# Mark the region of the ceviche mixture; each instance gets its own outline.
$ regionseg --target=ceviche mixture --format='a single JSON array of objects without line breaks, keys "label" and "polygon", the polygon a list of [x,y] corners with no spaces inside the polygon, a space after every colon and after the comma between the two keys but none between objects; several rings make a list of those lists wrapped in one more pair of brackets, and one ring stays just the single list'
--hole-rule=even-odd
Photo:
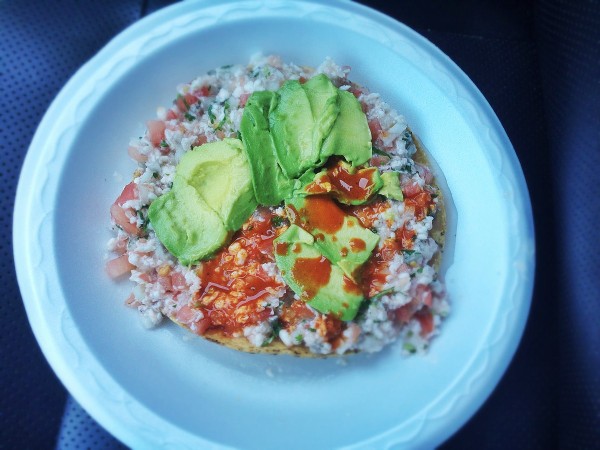
[{"label": "ceviche mixture", "polygon": [[108,242],[107,271],[112,278],[128,277],[134,286],[125,304],[138,310],[145,326],[154,328],[165,316],[200,336],[219,336],[221,344],[236,340],[255,352],[270,347],[301,348],[308,353],[321,355],[378,351],[397,339],[406,353],[424,352],[450,308],[438,273],[443,234],[443,201],[427,161],[403,117],[375,94],[349,80],[350,68],[326,59],[317,69],[285,63],[279,57],[256,55],[245,65],[225,65],[178,87],[172,106],[158,108],[156,119],[148,121],[146,134],[129,142],[128,153],[139,165],[110,209],[114,237]]}]

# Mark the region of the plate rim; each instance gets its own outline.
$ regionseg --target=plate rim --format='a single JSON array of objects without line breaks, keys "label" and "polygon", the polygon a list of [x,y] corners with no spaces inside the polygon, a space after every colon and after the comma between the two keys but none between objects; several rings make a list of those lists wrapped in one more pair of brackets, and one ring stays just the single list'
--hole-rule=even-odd
[{"label": "plate rim", "polygon": [[[110,62],[111,52],[125,44],[140,31],[167,20],[173,20],[193,5],[204,8],[248,2],[232,0],[221,2],[200,0],[184,2],[166,7],[135,22],[117,35],[75,73],[54,99],[43,118],[33,138],[21,170],[17,190],[13,220],[13,249],[18,281],[29,321],[38,342],[46,358],[59,378],[80,404],[100,423],[118,438],[134,447],[152,442],[151,434],[143,433],[135,435],[107,411],[99,410],[97,401],[64,364],[64,360],[56,343],[43,338],[43,313],[31,298],[40,296],[34,290],[32,283],[36,254],[26,239],[28,228],[19,224],[29,223],[30,213],[28,208],[35,193],[24,180],[28,180],[36,168],[34,157],[44,136],[52,133],[52,119],[70,100],[70,95],[96,67],[106,67]],[[296,0],[295,5],[316,5],[338,9],[342,7],[375,22],[380,22],[389,28],[400,29],[432,53],[445,68],[457,77],[471,99],[477,103],[482,114],[481,120],[487,121],[499,147],[505,150],[503,155],[515,178],[517,191],[520,195],[521,211],[525,213],[521,227],[525,229],[529,238],[533,240],[533,223],[530,199],[523,174],[515,152],[503,128],[488,102],[474,84],[454,62],[424,37],[394,19],[368,7],[343,0],[332,2],[325,0]],[[508,367],[523,333],[529,310],[533,288],[533,275],[523,281],[520,295],[525,301],[519,305],[520,316],[510,340],[505,342],[501,370],[497,370],[494,377],[488,378],[487,388],[479,392],[478,400],[473,402],[462,415],[454,420],[453,426],[441,435],[440,443],[458,430],[487,399]],[[174,424],[168,423],[187,441],[211,447],[228,448],[190,433]],[[535,268],[534,247],[523,248],[526,274],[532,274]],[[157,417],[161,423],[165,423],[165,419],[139,405],[128,405],[137,412]],[[381,442],[382,434],[352,446],[353,448]],[[104,371],[102,377],[118,386],[109,373]],[[122,393],[124,402],[130,401],[126,393]],[[386,434],[393,434],[395,429],[390,429]],[[285,4],[285,2],[273,2],[272,4]]]}]

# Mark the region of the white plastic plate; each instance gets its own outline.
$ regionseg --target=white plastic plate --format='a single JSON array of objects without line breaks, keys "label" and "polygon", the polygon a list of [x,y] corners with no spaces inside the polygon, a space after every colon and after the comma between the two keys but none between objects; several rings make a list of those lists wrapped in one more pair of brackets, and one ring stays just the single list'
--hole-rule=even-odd
[{"label": "white plastic plate", "polygon": [[[21,174],[14,215],[14,249],[19,284],[33,331],[52,368],[80,404],[109,431],[130,447],[177,448],[380,448],[429,447],[439,444],[465,423],[493,390],[516,350],[528,313],[533,284],[534,242],[530,203],[521,169],[507,136],[487,102],[461,70],[432,44],[406,26],[365,7],[345,1],[183,1],[154,14],[123,31],[76,73],[53,102],[35,134]],[[428,148],[445,175],[457,209],[454,259],[445,276],[453,310],[427,355],[404,358],[396,345],[376,355],[351,356],[341,360],[313,360],[242,354],[198,339],[172,324],[149,332],[141,327],[136,313],[122,305],[130,290],[128,283],[114,283],[105,275],[103,258],[109,233],[109,207],[135,169],[126,152],[129,139],[143,132],[145,121],[155,117],[156,106],[171,104],[176,85],[223,64],[244,63],[256,52],[280,54],[285,61],[316,66],[327,56],[352,68],[351,79],[379,93],[401,113]]]}]

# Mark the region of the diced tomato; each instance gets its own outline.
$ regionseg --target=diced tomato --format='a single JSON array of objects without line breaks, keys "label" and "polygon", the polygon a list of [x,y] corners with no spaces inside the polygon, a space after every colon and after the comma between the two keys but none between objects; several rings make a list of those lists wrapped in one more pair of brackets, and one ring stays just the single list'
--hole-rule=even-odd
[{"label": "diced tomato", "polygon": [[148,283],[154,283],[156,279],[156,275],[153,276],[148,273],[141,273],[139,276],[139,277],[143,282]]},{"label": "diced tomato", "polygon": [[415,164],[417,171],[421,177],[422,178],[424,179],[427,184],[431,184],[433,180],[433,175],[429,168],[420,164]]},{"label": "diced tomato", "polygon": [[205,317],[196,322],[195,321],[194,331],[199,335],[204,335],[206,331],[210,328],[211,324],[212,324],[210,319],[206,317]]},{"label": "diced tomato", "polygon": [[202,97],[206,97],[210,96],[211,88],[211,86],[202,86],[199,90],[195,92],[198,96]]},{"label": "diced tomato", "polygon": [[422,188],[420,187],[418,183],[412,180],[406,180],[408,181],[402,183],[402,188],[403,194],[405,198],[410,198],[414,197],[420,193],[422,192]]},{"label": "diced tomato", "polygon": [[240,95],[240,107],[244,107],[245,106],[248,99],[250,95],[249,93],[245,93]]},{"label": "diced tomato", "polygon": [[147,156],[140,153],[138,147],[133,146],[129,146],[128,149],[128,153],[131,158],[138,162],[144,162],[148,160]]},{"label": "diced tomato", "polygon": [[381,133],[382,133],[382,128],[380,123],[378,119],[372,119],[368,121],[368,125],[371,132],[372,137],[372,141],[374,142],[379,138]]},{"label": "diced tomato", "polygon": [[176,312],[175,319],[179,322],[183,324],[188,324],[193,323],[199,312],[195,310],[188,305],[184,305]]},{"label": "diced tomato", "polygon": [[135,308],[140,305],[140,303],[135,297],[133,293],[131,293],[127,298],[125,301],[125,305],[132,308]]},{"label": "diced tomato", "polygon": [[140,231],[136,224],[131,222],[125,211],[122,207],[115,203],[110,208],[110,212],[112,217],[116,224],[122,228],[126,232],[133,235],[139,235]]},{"label": "diced tomato", "polygon": [[199,135],[194,143],[194,146],[199,146],[204,144],[207,143],[207,136],[205,135]]},{"label": "diced tomato", "polygon": [[188,93],[182,96],[180,95],[176,98],[175,103],[178,109],[182,112],[187,112],[190,108],[190,106],[198,102],[198,98],[192,94]]},{"label": "diced tomato", "polygon": [[170,109],[167,112],[166,116],[166,120],[172,120],[177,118],[178,116],[176,112],[174,110]]},{"label": "diced tomato", "polygon": [[173,289],[177,291],[181,291],[187,288],[187,283],[185,279],[184,275],[178,272],[172,272],[171,275],[171,284]]},{"label": "diced tomato", "polygon": [[405,207],[413,207],[415,215],[417,221],[423,220],[427,216],[429,209],[433,207],[433,203],[432,198],[430,193],[426,191],[422,191],[411,198],[405,199]]},{"label": "diced tomato", "polygon": [[431,201],[431,195],[428,191],[423,191],[415,196],[413,199],[418,206],[422,208],[427,208],[429,205]]},{"label": "diced tomato", "polygon": [[173,286],[172,285],[172,280],[170,276],[159,276],[158,279],[159,284],[166,290],[164,291],[172,291]]},{"label": "diced tomato", "polygon": [[126,185],[117,199],[115,203],[121,206],[126,202],[130,200],[133,200],[138,198],[136,186],[134,182],[130,182],[130,183]]},{"label": "diced tomato", "polygon": [[414,246],[414,239],[417,233],[413,230],[407,229],[405,225],[403,227],[395,231],[396,240],[399,241],[403,250],[412,250]]},{"label": "diced tomato", "polygon": [[184,97],[188,105],[190,105],[190,106],[198,102],[199,99],[194,95],[190,93],[186,93]]},{"label": "diced tomato", "polygon": [[413,298],[410,302],[395,310],[395,317],[398,322],[402,324],[407,323],[412,317],[414,313],[415,305],[416,302]]},{"label": "diced tomato", "polygon": [[125,253],[127,249],[128,239],[129,238],[119,238],[115,243],[113,252],[119,255],[119,256]]},{"label": "diced tomato", "polygon": [[125,275],[131,273],[129,272],[136,267],[128,261],[128,255],[126,254],[111,260],[106,263],[106,270],[111,278],[118,278]]},{"label": "diced tomato", "polygon": [[416,294],[417,300],[418,298],[420,302],[428,307],[432,306],[432,297],[433,299],[432,291],[430,287],[426,285],[419,284],[416,288]]},{"label": "diced tomato", "polygon": [[343,330],[343,322],[339,319],[332,315],[328,315],[324,316],[319,316],[315,322],[315,327],[321,335],[327,341],[334,341],[342,334]]},{"label": "diced tomato", "polygon": [[284,305],[282,309],[281,318],[282,322],[292,328],[298,323],[302,320],[312,320],[316,315],[308,308],[304,302],[295,301],[289,305]]},{"label": "diced tomato", "polygon": [[351,93],[357,98],[362,94],[362,92],[361,88],[357,85],[356,84],[352,84],[348,90]]},{"label": "diced tomato", "polygon": [[131,223],[126,211],[133,212],[133,208],[123,208],[123,204],[126,202],[137,198],[137,191],[135,183],[132,182],[125,186],[122,192],[110,208],[111,215],[116,224],[120,226],[127,233],[135,235],[139,235],[141,230],[138,228],[136,223]]},{"label": "diced tomato", "polygon": [[377,167],[381,166],[389,162],[390,159],[387,157],[382,155],[378,155],[374,154],[370,161],[370,165]]},{"label": "diced tomato", "polygon": [[422,337],[426,337],[433,331],[434,327],[434,322],[432,314],[429,308],[424,308],[415,313],[415,317],[419,322],[421,326],[421,331],[420,333]]},{"label": "diced tomato", "polygon": [[164,122],[160,120],[151,120],[147,122],[148,136],[148,140],[157,148],[165,137],[165,130],[166,126]]}]

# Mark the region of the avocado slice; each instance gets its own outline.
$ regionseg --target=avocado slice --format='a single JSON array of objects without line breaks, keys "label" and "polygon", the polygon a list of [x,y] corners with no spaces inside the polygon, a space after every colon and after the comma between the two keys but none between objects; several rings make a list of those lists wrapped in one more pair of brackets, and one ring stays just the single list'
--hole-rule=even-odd
[{"label": "avocado slice", "polygon": [[278,91],[279,101],[277,105],[269,114],[269,124],[278,160],[287,178],[294,179],[310,168],[315,166],[319,158],[319,148],[313,147],[313,117],[310,103],[306,92],[297,80],[290,80],[285,82]]},{"label": "avocado slice", "polygon": [[229,240],[230,236],[218,214],[207,205],[196,189],[181,182],[178,189],[174,189],[159,197],[151,203],[148,212],[150,222],[158,238],[169,251],[178,258],[181,263],[186,265],[191,264],[215,252]]},{"label": "avocado slice", "polygon": [[327,196],[321,195],[304,197],[296,197],[286,200],[286,205],[289,211],[291,222],[298,223],[315,237],[315,246],[333,263],[338,265],[348,277],[355,280],[357,269],[367,261],[379,240],[379,236],[362,226],[356,217],[345,214],[335,202]]},{"label": "avocado slice", "polygon": [[209,208],[214,210],[221,219],[227,230],[232,231],[238,230],[254,211],[258,204],[255,198],[249,162],[244,151],[241,140],[227,138],[223,140],[205,144],[195,148],[183,155],[177,167],[174,189],[178,189],[178,185],[182,182],[194,188]]},{"label": "avocado slice", "polygon": [[353,205],[358,205],[363,204],[370,200],[382,187],[384,183],[377,167],[368,167],[360,169],[355,168],[344,161],[340,160],[334,165],[317,173],[308,183],[304,183],[302,189],[295,192],[299,195],[304,195],[329,194],[341,203]]},{"label": "avocado slice", "polygon": [[379,194],[383,195],[388,198],[396,200],[402,201],[404,198],[399,178],[399,172],[389,171],[391,172],[385,172],[381,174],[381,178],[384,186],[380,189]]},{"label": "avocado slice", "polygon": [[334,314],[342,320],[347,321],[354,319],[363,300],[364,296],[357,284],[346,276],[342,269],[327,259],[316,245],[312,235],[298,226],[293,224],[274,241],[276,263],[281,272],[284,279],[294,292],[309,305],[323,314]]},{"label": "avocado slice", "polygon": [[270,133],[268,117],[270,112],[274,109],[278,101],[278,95],[271,91],[259,91],[253,93],[248,99],[242,117],[240,127],[241,137],[250,167],[255,198],[260,205],[279,205],[282,200],[290,195],[294,186],[294,182],[285,176],[277,161],[275,147]]},{"label": "avocado slice", "polygon": [[323,143],[319,157],[322,164],[331,156],[336,155],[342,156],[355,167],[363,164],[370,160],[372,156],[372,150],[371,135],[367,120],[360,103],[353,94],[347,91],[338,90],[339,103],[340,111],[330,133]]},{"label": "avocado slice", "polygon": [[177,167],[172,190],[152,201],[148,213],[150,222],[158,238],[168,250],[184,264],[190,264],[206,258],[220,248],[230,239],[232,232],[239,229],[257,207],[251,180],[250,168],[240,140],[234,139],[225,139],[197,147],[183,155]]},{"label": "avocado slice", "polygon": [[306,94],[309,101],[314,122],[313,129],[313,147],[317,153],[321,148],[324,140],[328,136],[339,113],[340,108],[338,104],[338,90],[326,75],[320,74],[305,82],[302,86]]}]

